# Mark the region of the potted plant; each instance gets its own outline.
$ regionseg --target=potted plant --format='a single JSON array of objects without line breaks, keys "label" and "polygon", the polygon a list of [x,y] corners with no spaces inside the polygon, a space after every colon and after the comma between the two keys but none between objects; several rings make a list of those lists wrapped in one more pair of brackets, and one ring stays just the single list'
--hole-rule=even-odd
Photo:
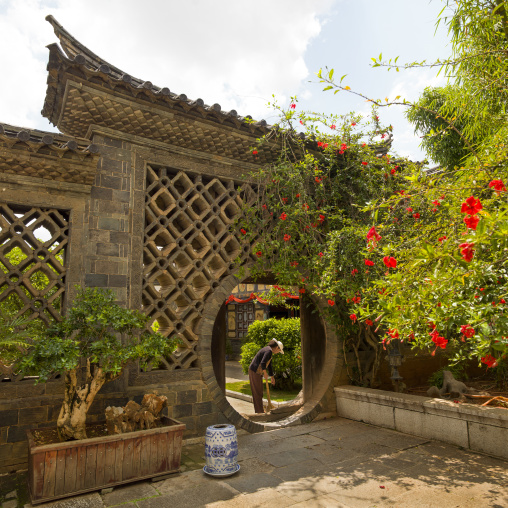
[{"label": "potted plant", "polygon": [[62,321],[55,324],[34,340],[21,364],[22,372],[39,375],[38,382],[45,382],[58,373],[64,377],[64,397],[57,423],[59,443],[37,445],[32,432],[28,432],[29,448],[29,483],[33,504],[118,484],[168,473],[179,469],[182,437],[185,425],[163,417],[165,426],[126,434],[88,438],[86,426],[87,413],[102,386],[120,376],[127,364],[137,361],[147,362],[174,350],[177,341],[146,330],[147,316],[140,312],[123,308],[116,304],[112,291],[88,288],[79,290],[75,301]]}]

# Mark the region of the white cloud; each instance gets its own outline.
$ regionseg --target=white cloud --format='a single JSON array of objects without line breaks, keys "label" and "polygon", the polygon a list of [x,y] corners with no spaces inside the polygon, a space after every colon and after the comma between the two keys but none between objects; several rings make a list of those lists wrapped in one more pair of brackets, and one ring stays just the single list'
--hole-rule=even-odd
[{"label": "white cloud", "polygon": [[311,0],[186,0],[154,0],[142,3],[136,0],[11,0],[0,14],[0,32],[4,41],[9,41],[9,48],[0,51],[0,68],[8,70],[9,79],[0,81],[0,121],[46,128],[46,122],[39,119],[45,92],[47,52],[44,46],[57,40],[44,17],[50,13],[82,43],[103,58],[126,72],[194,99],[201,98],[210,104],[218,102],[224,110],[236,109],[239,114],[261,118],[269,114],[265,106],[273,92],[286,102],[290,94],[297,93],[309,74],[304,58],[309,42],[320,33],[324,16],[335,0],[315,2]]}]

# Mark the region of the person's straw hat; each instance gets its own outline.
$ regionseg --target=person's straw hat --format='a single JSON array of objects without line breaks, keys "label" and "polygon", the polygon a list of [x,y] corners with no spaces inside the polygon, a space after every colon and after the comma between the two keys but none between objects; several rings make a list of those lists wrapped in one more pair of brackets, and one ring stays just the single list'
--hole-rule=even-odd
[{"label": "person's straw hat", "polygon": [[282,342],[276,340],[277,344],[280,349],[280,351],[283,355],[284,354],[283,347],[283,346]]}]

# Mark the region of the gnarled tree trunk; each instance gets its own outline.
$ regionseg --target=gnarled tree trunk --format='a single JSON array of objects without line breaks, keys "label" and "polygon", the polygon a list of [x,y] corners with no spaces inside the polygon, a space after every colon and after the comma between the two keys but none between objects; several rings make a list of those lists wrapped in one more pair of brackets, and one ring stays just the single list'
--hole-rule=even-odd
[{"label": "gnarled tree trunk", "polygon": [[78,386],[78,378],[76,369],[65,372],[65,386],[64,401],[57,422],[58,435],[61,441],[86,439],[86,419],[87,413],[96,395],[105,383],[112,380],[100,367],[92,368],[88,359],[87,362],[87,370],[85,382]]}]

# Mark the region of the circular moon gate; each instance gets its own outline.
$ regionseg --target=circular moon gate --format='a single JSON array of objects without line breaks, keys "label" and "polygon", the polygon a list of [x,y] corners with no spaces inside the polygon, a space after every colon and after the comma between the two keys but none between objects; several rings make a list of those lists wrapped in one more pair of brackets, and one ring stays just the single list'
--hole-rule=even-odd
[{"label": "circular moon gate", "polygon": [[312,421],[320,412],[329,411],[333,400],[333,391],[334,381],[337,377],[338,339],[336,332],[330,324],[320,318],[317,313],[312,313],[311,309],[324,307],[323,302],[308,297],[301,301],[302,356],[304,405],[290,416],[275,422],[264,423],[254,422],[244,417],[231,406],[219,384],[214,371],[214,364],[212,356],[212,344],[216,319],[225,301],[240,281],[235,275],[229,275],[221,281],[212,298],[205,303],[202,319],[197,329],[199,340],[198,351],[204,380],[216,405],[232,423],[250,432],[254,432]]}]

